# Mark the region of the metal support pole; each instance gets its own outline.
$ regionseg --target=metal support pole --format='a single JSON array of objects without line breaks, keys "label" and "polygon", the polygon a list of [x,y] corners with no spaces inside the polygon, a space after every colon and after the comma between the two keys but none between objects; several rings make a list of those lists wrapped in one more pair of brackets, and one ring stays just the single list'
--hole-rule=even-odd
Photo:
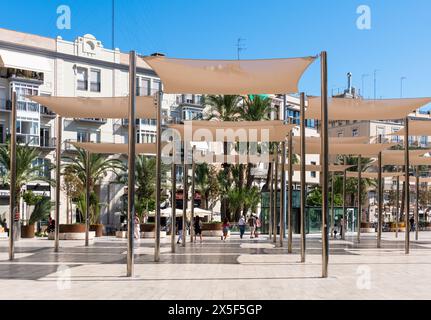
[{"label": "metal support pole", "polygon": [[273,202],[274,200],[273,209],[273,228],[274,226],[273,235],[273,242],[276,243],[277,235],[278,220],[277,217],[277,211],[278,181],[278,177],[279,157],[278,145],[277,143],[274,152],[275,160],[274,179],[273,181],[274,183]]},{"label": "metal support pole", "polygon": [[383,207],[383,195],[382,174],[382,152],[379,152],[378,157],[378,225],[377,244],[377,248],[381,248],[382,227]]},{"label": "metal support pole", "polygon": [[280,233],[279,242],[281,247],[283,247],[284,243],[283,243],[285,235],[285,213],[286,205],[285,201],[286,189],[286,172],[285,168],[286,160],[286,143],[282,141],[281,148],[281,164],[280,168],[281,172],[281,185],[280,206]]},{"label": "metal support pole", "polygon": [[128,236],[127,243],[127,277],[133,277],[134,273],[134,229],[135,207],[135,173],[136,149],[135,151],[136,143],[136,121],[135,117],[136,105],[136,52],[132,50],[129,54],[129,116],[128,123],[129,127],[128,134],[128,209],[127,220],[128,224],[127,229]]},{"label": "metal support pole", "polygon": [[16,127],[17,101],[17,97],[16,92],[12,92],[12,97],[11,123],[10,149],[10,193],[9,208],[10,212],[9,231],[9,260],[14,260],[15,247],[14,246],[15,221],[16,205],[16,166]]},{"label": "metal support pole", "polygon": [[268,213],[269,225],[269,239],[272,240],[273,234],[273,216],[272,212],[273,202],[273,187],[272,183],[273,179],[274,161],[271,161],[270,165],[269,183],[268,189],[269,193],[269,209]]},{"label": "metal support pole", "polygon": [[329,161],[329,154],[328,119],[328,98],[327,75],[327,52],[323,51],[321,54],[321,151],[322,179],[321,183],[322,189],[322,277],[327,279],[328,275],[329,252],[328,241],[328,183]]},{"label": "metal support pole", "polygon": [[191,215],[190,234],[190,242],[194,243],[193,242],[194,230],[194,225],[193,227],[194,221],[194,207],[195,187],[195,175],[196,165],[194,159],[194,154],[197,146],[193,146],[192,151],[192,158],[191,156],[192,162],[192,167],[191,186],[191,198],[190,202],[191,208]]},{"label": "metal support pole", "polygon": [[416,194],[415,213],[415,240],[418,241],[419,233],[419,208],[420,184],[419,178],[420,178],[419,166],[417,166],[416,169]]},{"label": "metal support pole", "polygon": [[331,173],[331,238],[334,238],[335,219],[334,202],[335,193],[334,192],[334,181],[335,177],[334,173]]},{"label": "metal support pole", "polygon": [[357,201],[358,206],[357,221],[357,239],[358,243],[360,243],[361,237],[361,232],[362,208],[361,195],[362,175],[362,159],[361,155],[359,155],[358,160],[358,174],[357,195]]},{"label": "metal support pole", "polygon": [[398,237],[399,217],[399,205],[400,187],[400,178],[401,177],[397,176],[396,189],[397,187],[396,198],[396,209],[395,226],[395,235],[397,239]]},{"label": "metal support pole", "polygon": [[[171,209],[172,207],[171,215],[171,252],[175,254],[176,246],[176,193],[176,171],[175,156],[175,152],[174,150],[173,152],[172,162],[171,175],[172,184],[171,189]],[[175,143],[174,145],[174,149],[175,151]]]},{"label": "metal support pole", "polygon": [[305,94],[301,92],[300,97],[300,137],[301,151],[300,157],[301,161],[300,176],[301,191],[300,202],[300,220],[301,248],[301,263],[304,263],[306,259],[306,230],[305,226],[306,210],[306,147],[305,124]]},{"label": "metal support pole", "polygon": [[[345,240],[345,235],[347,231],[346,214],[347,207],[346,204],[346,199],[347,193],[346,195],[347,177],[347,170],[344,170],[343,177],[343,212],[342,219],[343,221],[341,226],[342,234],[342,240]],[[343,164],[346,165],[347,159],[345,155],[343,159]]]},{"label": "metal support pole", "polygon": [[288,230],[288,253],[292,253],[293,249],[293,228],[292,224],[293,210],[293,133],[292,130],[289,134],[288,147],[288,219],[287,217],[288,222],[287,224]]},{"label": "metal support pole", "polygon": [[86,154],[86,166],[85,164],[86,172],[86,210],[85,231],[85,246],[89,246],[89,239],[90,219],[90,196],[91,198],[90,189],[90,181],[91,177],[90,166],[90,159],[91,155],[89,151],[87,151]]},{"label": "metal support pole", "polygon": [[55,244],[54,251],[57,252],[59,251],[59,234],[60,212],[60,204],[61,200],[60,196],[61,184],[61,157],[62,135],[62,120],[63,120],[61,116],[57,115],[56,130],[57,128],[56,137],[57,135],[56,148],[56,163],[55,176],[56,181],[55,200],[55,227],[54,234]]},{"label": "metal support pole", "polygon": [[188,194],[188,185],[187,187],[188,173],[187,156],[186,152],[185,143],[184,144],[184,148],[183,167],[183,215],[182,219],[183,219],[182,243],[182,247],[186,247],[186,237],[187,225],[186,227],[187,221],[187,214]]},{"label": "metal support pole", "polygon": [[321,180],[322,188],[322,277],[327,279],[328,275],[329,252],[328,239],[328,193],[329,151],[328,119],[328,74],[327,55],[326,51],[323,51],[320,56],[321,70],[321,100],[321,141],[322,145],[321,148],[322,182]]},{"label": "metal support pole", "polygon": [[410,182],[409,173],[410,166],[409,147],[409,119],[407,116],[405,120],[404,151],[404,156],[405,164],[404,168],[405,178],[405,226],[405,254],[409,254],[410,248],[410,227],[409,223],[410,201],[410,185],[409,180]]},{"label": "metal support pole", "polygon": [[155,105],[157,113],[157,117],[156,122],[157,122],[156,135],[157,135],[156,142],[156,147],[157,151],[156,158],[156,200],[155,233],[155,244],[154,261],[159,263],[160,259],[160,248],[161,234],[160,236],[161,228],[161,210],[160,206],[161,200],[161,188],[162,190],[161,178],[162,172],[161,168],[162,164],[161,165],[162,133],[162,100],[163,94],[160,90],[155,97]]}]

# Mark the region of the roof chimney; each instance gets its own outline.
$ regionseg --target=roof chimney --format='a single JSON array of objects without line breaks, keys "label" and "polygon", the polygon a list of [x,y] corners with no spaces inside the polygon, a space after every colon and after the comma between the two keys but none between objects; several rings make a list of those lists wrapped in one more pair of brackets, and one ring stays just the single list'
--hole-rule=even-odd
[{"label": "roof chimney", "polygon": [[352,73],[348,72],[350,73],[347,73],[348,84],[347,89],[348,93],[350,93],[351,95],[352,91]]}]

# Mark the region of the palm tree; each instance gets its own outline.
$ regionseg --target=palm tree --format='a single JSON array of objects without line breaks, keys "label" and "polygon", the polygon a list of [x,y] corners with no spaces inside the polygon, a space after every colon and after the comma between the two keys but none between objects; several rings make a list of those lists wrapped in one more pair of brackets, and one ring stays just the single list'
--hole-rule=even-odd
[{"label": "palm tree", "polygon": [[[15,185],[16,199],[15,207],[18,208],[20,199],[22,195],[23,187],[29,183],[36,182],[45,182],[52,184],[52,179],[43,174],[53,168],[45,165],[35,165],[34,162],[38,159],[40,154],[36,148],[30,147],[27,145],[21,145],[17,144],[16,149],[16,181]],[[10,139],[8,139],[7,144],[0,146],[0,167],[2,167],[4,171],[1,178],[4,185],[9,184],[10,182],[10,145],[11,147]]]},{"label": "palm tree", "polygon": [[82,186],[86,186],[87,178],[89,179],[90,191],[90,195],[94,192],[95,186],[100,183],[102,179],[106,177],[109,172],[111,172],[117,175],[126,169],[121,160],[108,158],[100,154],[95,154],[91,153],[89,157],[89,170],[90,174],[88,178],[86,175],[87,169],[87,153],[84,149],[77,148],[78,154],[72,157],[68,155],[62,158],[67,162],[64,166],[64,172],[75,175],[80,181]]}]

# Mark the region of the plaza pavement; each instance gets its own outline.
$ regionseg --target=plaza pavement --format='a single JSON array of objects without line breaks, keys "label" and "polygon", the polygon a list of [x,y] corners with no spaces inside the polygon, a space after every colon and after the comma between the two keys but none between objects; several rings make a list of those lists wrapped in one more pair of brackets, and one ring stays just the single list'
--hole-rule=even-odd
[{"label": "plaza pavement", "polygon": [[16,261],[8,261],[8,240],[0,240],[0,299],[170,299],[174,300],[193,299],[198,300],[221,299],[372,299],[431,299],[431,232],[421,232],[418,241],[411,240],[411,254],[404,255],[404,235],[400,233],[398,240],[393,233],[383,233],[382,249],[376,249],[376,234],[363,234],[361,244],[356,244],[355,235],[348,235],[346,241],[330,240],[329,278],[321,279],[321,241],[319,235],[309,235],[307,241],[307,260],[305,264],[299,263],[299,237],[295,234],[292,254],[287,254],[287,241],[284,247],[275,246],[265,235],[256,240],[246,236],[243,241],[235,234],[226,243],[217,238],[206,238],[203,243],[187,244],[186,249],[178,245],[176,254],[170,254],[169,238],[162,239],[161,258],[159,263],[153,263],[153,241],[142,238],[137,245],[135,263],[135,278],[125,278],[126,240],[106,237],[95,240],[87,249],[82,241],[60,241],[61,248],[59,253],[54,253],[52,241],[39,239],[18,241],[16,248]]}]

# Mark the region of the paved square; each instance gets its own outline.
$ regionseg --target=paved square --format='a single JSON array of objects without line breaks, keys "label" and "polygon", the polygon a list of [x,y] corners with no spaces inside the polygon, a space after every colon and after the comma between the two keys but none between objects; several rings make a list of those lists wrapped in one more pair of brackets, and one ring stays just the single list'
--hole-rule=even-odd
[{"label": "paved square", "polygon": [[264,236],[258,240],[246,238],[242,240],[235,234],[226,243],[217,238],[206,238],[203,243],[187,244],[186,249],[178,245],[176,254],[171,254],[169,239],[162,239],[161,262],[153,263],[153,242],[148,239],[141,239],[136,249],[135,278],[125,278],[126,246],[125,240],[105,237],[95,240],[87,249],[82,241],[62,241],[60,253],[54,253],[52,240],[22,240],[17,242],[15,262],[8,261],[8,240],[0,240],[0,299],[198,299],[350,299],[431,299],[431,232],[422,232],[418,241],[411,241],[411,255],[404,255],[404,235],[400,234],[398,240],[393,233],[383,233],[382,249],[376,249],[376,234],[363,234],[361,243],[357,245],[354,234],[343,240],[331,240],[329,278],[321,279],[321,241],[319,235],[310,235],[307,239],[307,263],[299,263],[299,237],[294,236],[294,254],[287,254],[286,241],[284,247],[276,246]]}]

